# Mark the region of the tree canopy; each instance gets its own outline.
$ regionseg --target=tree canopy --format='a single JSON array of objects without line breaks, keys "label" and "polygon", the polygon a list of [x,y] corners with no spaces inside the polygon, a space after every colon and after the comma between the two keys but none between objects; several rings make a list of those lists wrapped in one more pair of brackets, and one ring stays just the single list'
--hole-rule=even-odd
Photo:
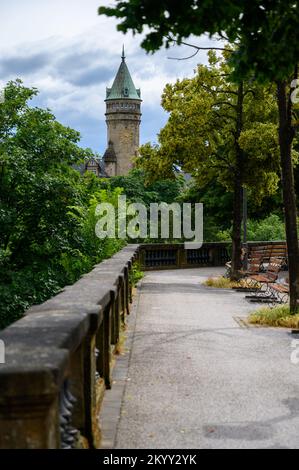
[{"label": "tree canopy", "polygon": [[24,87],[20,80],[8,84],[5,89],[5,102],[0,104],[0,299],[0,328],[18,318],[24,310],[34,303],[39,303],[57,292],[61,287],[74,281],[84,272],[88,271],[93,265],[111,254],[120,247],[123,241],[109,240],[99,240],[95,234],[95,207],[104,197],[113,200],[114,191],[107,190],[103,192],[96,181],[93,192],[90,191],[92,175],[81,176],[72,166],[91,156],[91,151],[78,147],[80,136],[78,132],[59,123],[50,111],[30,106],[30,99],[37,94],[37,90]]},{"label": "tree canopy", "polygon": [[[169,114],[169,119],[165,127],[159,132],[159,147],[152,147],[148,144],[142,147],[139,163],[154,179],[156,174],[168,176],[179,169],[192,175],[201,187],[216,181],[233,194],[232,214],[233,228],[232,232],[233,248],[233,275],[237,276],[240,269],[242,205],[243,190],[248,187],[252,198],[259,205],[266,196],[275,194],[279,181],[279,149],[277,133],[277,111],[274,87],[262,85],[255,82],[243,82],[236,84],[231,81],[226,51],[221,58],[213,52],[209,52],[209,66],[199,65],[194,78],[179,80],[173,85],[166,85],[162,98],[162,105]],[[298,156],[294,150],[294,158]]]},{"label": "tree canopy", "polygon": [[[195,76],[190,79],[179,80],[173,85],[167,83],[162,96],[162,106],[169,114],[169,119],[166,125],[159,133],[159,147],[151,147],[148,143],[141,148],[141,156],[138,162],[154,179],[156,174],[169,176],[179,168],[194,177],[201,187],[214,180],[232,192],[234,187],[234,173],[240,170],[240,163],[235,156],[239,146],[243,152],[241,178],[241,184],[253,189],[252,196],[259,204],[264,197],[275,193],[279,182],[279,151],[277,133],[277,111],[274,87],[261,85],[254,82],[246,82],[243,87],[242,124],[239,134],[237,129],[239,116],[238,103],[238,85],[231,82],[226,60],[210,53],[209,66],[199,65]],[[293,152],[295,160],[298,152]]]},{"label": "tree canopy", "polygon": [[299,55],[299,10],[297,1],[287,0],[224,0],[220,2],[216,0],[182,0],[178,2],[171,0],[116,0],[114,7],[100,7],[98,13],[116,17],[119,21],[118,29],[123,32],[142,33],[145,29],[145,37],[142,42],[142,47],[149,51],[154,52],[163,45],[169,46],[175,40],[179,44],[191,35],[200,36],[205,33],[215,37],[224,38],[239,45],[230,57],[235,67],[235,77],[243,79],[247,76],[253,75],[263,80],[274,80],[281,79],[291,74]]}]

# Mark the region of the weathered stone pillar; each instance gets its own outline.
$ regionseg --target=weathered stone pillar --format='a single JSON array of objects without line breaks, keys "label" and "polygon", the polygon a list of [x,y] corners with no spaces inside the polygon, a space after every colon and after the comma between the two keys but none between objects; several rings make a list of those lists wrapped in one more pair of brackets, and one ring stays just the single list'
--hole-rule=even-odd
[{"label": "weathered stone pillar", "polygon": [[6,364],[0,366],[0,449],[53,449],[60,448],[59,415],[59,399],[61,387],[67,370],[68,358],[68,352],[64,350],[46,349],[31,349],[15,351],[8,346],[6,353]]}]

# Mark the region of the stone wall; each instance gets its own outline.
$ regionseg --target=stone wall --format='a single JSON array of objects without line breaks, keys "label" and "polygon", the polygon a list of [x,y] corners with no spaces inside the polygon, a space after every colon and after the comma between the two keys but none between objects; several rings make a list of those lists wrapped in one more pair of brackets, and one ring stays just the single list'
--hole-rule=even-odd
[{"label": "stone wall", "polygon": [[15,449],[99,448],[101,439],[101,432],[98,421],[98,415],[105,388],[111,388],[111,366],[113,354],[118,344],[122,327],[126,321],[126,315],[130,313],[130,304],[132,297],[131,271],[133,262],[138,258],[138,245],[129,245],[112,257],[101,263],[77,282],[43,304],[31,308],[23,318],[1,332],[0,337],[5,343],[5,364],[0,364],[0,449]]}]

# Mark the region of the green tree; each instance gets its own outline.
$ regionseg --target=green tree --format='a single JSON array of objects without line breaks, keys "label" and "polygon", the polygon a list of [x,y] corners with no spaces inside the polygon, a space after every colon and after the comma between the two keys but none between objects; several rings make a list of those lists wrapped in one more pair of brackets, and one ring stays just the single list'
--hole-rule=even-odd
[{"label": "green tree", "polygon": [[113,177],[108,180],[109,187],[112,189],[119,187],[123,188],[123,192],[131,202],[143,202],[148,208],[150,203],[157,203],[162,202],[171,203],[178,199],[184,186],[184,181],[182,177],[178,175],[177,178],[166,179],[162,180],[160,178],[153,181],[147,181],[145,172],[140,169],[134,169],[126,176],[119,176]]},{"label": "green tree", "polygon": [[20,82],[10,82],[5,90],[5,102],[0,105],[0,180],[1,230],[0,234],[2,258],[8,259],[10,263],[19,266],[27,264],[38,258],[42,260],[47,258],[53,248],[62,249],[71,228],[65,221],[65,217],[67,205],[81,199],[81,191],[79,185],[80,175],[72,169],[71,165],[84,157],[84,151],[78,147],[79,133],[63,126],[57,122],[51,113],[42,109],[29,107],[27,100],[36,94],[36,90],[25,89]]},{"label": "green tree", "polygon": [[[0,104],[0,299],[0,329],[16,319],[32,304],[42,302],[66,284],[73,282],[84,272],[120,247],[119,242],[95,239],[93,214],[95,201],[101,201],[101,197],[114,198],[114,191],[99,195],[90,192],[90,177],[83,178],[72,166],[81,162],[90,155],[90,151],[86,151],[78,146],[80,137],[79,133],[58,123],[50,111],[29,106],[30,99],[37,94],[37,90],[25,88],[19,80],[7,85],[5,89],[5,102]],[[82,214],[82,219],[71,216],[72,207]]]},{"label": "green tree", "polygon": [[[147,233],[149,234],[150,228],[150,204],[155,203],[159,204],[163,202],[171,204],[175,201],[180,202],[180,199],[185,183],[184,179],[181,174],[174,178],[172,174],[170,179],[157,179],[151,180],[147,178],[147,173],[138,167],[129,172],[129,174],[125,176],[118,176],[107,179],[100,182],[101,187],[114,191],[121,187],[123,192],[121,193],[127,197],[127,203],[141,203],[146,206],[148,215]],[[162,242],[161,238],[153,239],[149,237],[143,238],[139,238],[134,241],[144,243]],[[172,228],[170,228],[170,235],[169,239],[163,239],[164,242],[174,242],[179,240],[174,240],[172,236]],[[127,223],[130,218],[128,217]]]},{"label": "green tree", "polygon": [[99,13],[116,17],[118,21],[118,30],[124,32],[142,33],[145,29],[145,37],[142,41],[142,47],[148,51],[154,52],[163,45],[167,47],[173,44],[174,39],[179,45],[192,35],[199,37],[206,33],[214,37],[223,37],[232,43],[238,42],[238,47],[234,52],[231,59],[234,65],[237,77],[243,80],[251,76],[252,72],[261,79],[274,81],[286,79],[292,73],[299,56],[299,14],[297,1],[289,0],[245,0],[241,2],[237,0],[224,0],[220,2],[216,0],[184,0],[177,2],[170,0],[115,0],[115,6],[99,7]]},{"label": "green tree", "polygon": [[277,136],[275,123],[277,116],[273,89],[253,83],[242,83],[238,85],[231,82],[226,60],[218,58],[210,51],[210,66],[199,66],[195,78],[177,81],[175,85],[166,85],[162,98],[162,105],[170,114],[168,122],[159,135],[160,148],[151,148],[147,146],[141,149],[140,164],[153,175],[163,173],[167,175],[177,168],[191,174],[200,186],[205,186],[215,180],[233,193],[232,224],[232,276],[237,278],[241,265],[242,188],[253,188],[252,197],[260,204],[264,197],[276,193],[278,182],[279,165]]}]

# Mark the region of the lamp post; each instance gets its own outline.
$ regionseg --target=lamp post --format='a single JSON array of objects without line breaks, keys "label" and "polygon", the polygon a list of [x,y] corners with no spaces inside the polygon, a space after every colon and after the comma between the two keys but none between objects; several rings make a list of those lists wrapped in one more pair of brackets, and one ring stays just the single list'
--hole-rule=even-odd
[{"label": "lamp post", "polygon": [[248,265],[248,253],[247,234],[247,209],[248,205],[247,200],[247,190],[244,186],[243,189],[243,247],[245,251],[243,261],[243,266],[245,270],[247,269]]}]

